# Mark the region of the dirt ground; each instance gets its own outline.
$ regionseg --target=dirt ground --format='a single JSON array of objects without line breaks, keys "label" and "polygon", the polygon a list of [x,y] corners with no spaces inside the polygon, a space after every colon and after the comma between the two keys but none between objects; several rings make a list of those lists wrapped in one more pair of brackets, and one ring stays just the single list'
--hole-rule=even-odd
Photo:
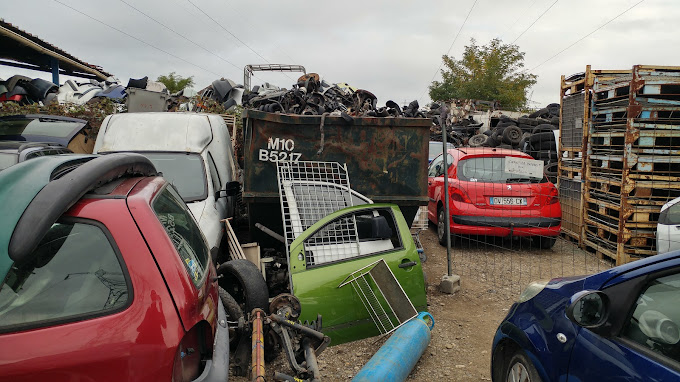
[{"label": "dirt ground", "polygon": [[[447,272],[446,249],[438,244],[434,227],[430,226],[428,230],[421,232],[420,237],[427,259],[423,266],[428,284],[428,308],[435,320],[431,342],[409,377],[408,381],[429,381],[436,380],[459,381],[490,381],[490,353],[492,340],[497,327],[507,313],[514,300],[530,281],[577,274],[592,273],[609,267],[606,261],[597,260],[594,255],[583,252],[567,241],[560,239],[552,250],[531,249],[526,240],[479,241],[453,242],[454,274],[461,275],[461,290],[453,295],[444,294],[439,291],[438,283]],[[379,348],[382,342],[376,342],[376,337],[331,347],[321,354],[318,361],[323,381],[349,381]],[[267,375],[271,376],[274,370],[290,374],[290,368],[281,354],[267,369]],[[244,378],[233,378],[234,381],[248,381]]]}]

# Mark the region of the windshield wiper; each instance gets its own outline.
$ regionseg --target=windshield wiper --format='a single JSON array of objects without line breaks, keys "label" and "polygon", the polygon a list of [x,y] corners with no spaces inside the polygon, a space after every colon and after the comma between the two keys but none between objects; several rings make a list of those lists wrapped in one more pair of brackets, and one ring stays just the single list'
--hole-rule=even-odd
[{"label": "windshield wiper", "polygon": [[530,178],[509,178],[504,181],[507,183],[532,183],[534,179]]}]

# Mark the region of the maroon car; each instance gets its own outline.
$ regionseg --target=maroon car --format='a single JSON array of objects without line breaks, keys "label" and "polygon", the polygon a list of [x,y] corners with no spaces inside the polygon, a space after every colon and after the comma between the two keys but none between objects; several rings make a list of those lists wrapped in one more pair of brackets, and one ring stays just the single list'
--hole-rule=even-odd
[{"label": "maroon car", "polygon": [[145,157],[135,154],[113,154],[101,157],[75,155],[44,157],[18,164],[0,173],[0,194],[0,282],[0,381],[225,381],[228,377],[229,338],[226,313],[219,295],[216,272],[208,247],[194,219],[175,189],[156,173],[154,166]]}]

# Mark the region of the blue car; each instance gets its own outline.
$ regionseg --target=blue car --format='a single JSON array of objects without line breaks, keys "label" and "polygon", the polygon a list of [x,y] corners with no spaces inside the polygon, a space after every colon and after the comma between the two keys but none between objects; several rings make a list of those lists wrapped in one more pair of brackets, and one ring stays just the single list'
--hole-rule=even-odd
[{"label": "blue car", "polygon": [[544,381],[576,382],[595,381],[680,381],[680,250],[625,264],[591,276],[560,278],[545,282],[532,282],[521,295],[497,330],[492,347],[491,372],[493,381],[531,382]]}]

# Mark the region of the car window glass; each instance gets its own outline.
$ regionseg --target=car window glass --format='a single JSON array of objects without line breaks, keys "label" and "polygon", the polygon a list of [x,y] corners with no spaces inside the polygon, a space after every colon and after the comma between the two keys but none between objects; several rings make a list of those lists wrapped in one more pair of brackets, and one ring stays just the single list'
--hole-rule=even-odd
[{"label": "car window glass", "polygon": [[440,157],[435,158],[430,165],[428,171],[428,176],[431,177],[436,177],[437,175],[441,170],[441,168],[443,164],[443,156],[438,156]]},{"label": "car window glass", "polygon": [[179,192],[185,202],[204,200],[207,196],[207,181],[204,164],[200,155],[195,153],[173,153],[151,152],[139,152],[143,155],[150,159],[158,171],[162,173],[164,178],[170,182]]},{"label": "car window glass", "polygon": [[207,245],[198,226],[179,195],[172,187],[166,187],[153,201],[152,207],[159,220],[165,229],[173,244],[193,283],[198,287],[201,283],[208,266],[209,258],[209,254]]},{"label": "car window glass", "polygon": [[311,236],[304,242],[307,266],[311,266],[376,254],[402,247],[392,212],[388,209],[373,209],[342,216],[328,223]]},{"label": "car window glass", "polygon": [[126,305],[129,298],[129,288],[118,257],[107,236],[98,226],[89,223],[54,223],[38,246],[24,263],[14,264],[0,290],[0,330],[16,325],[32,325],[48,323],[55,320],[76,320],[85,316],[98,315],[114,311]]},{"label": "car window glass", "polygon": [[215,164],[212,156],[210,152],[208,152],[208,163],[213,185],[213,191],[217,191],[222,189],[222,184]]},{"label": "car window glass", "polygon": [[632,315],[625,327],[622,336],[631,340],[657,353],[680,362],[680,304],[678,304],[678,296],[680,296],[680,273],[656,279],[650,283],[637,299]]},{"label": "car window glass", "polygon": [[457,174],[459,179],[465,181],[495,183],[518,182],[535,183],[546,181],[545,177],[534,177],[527,175],[522,175],[505,172],[505,157],[476,157],[462,160],[458,164]]},{"label": "car window glass", "polygon": [[671,225],[676,225],[680,224],[680,202],[672,205],[668,208],[662,212],[659,218],[659,222],[662,224]]}]

